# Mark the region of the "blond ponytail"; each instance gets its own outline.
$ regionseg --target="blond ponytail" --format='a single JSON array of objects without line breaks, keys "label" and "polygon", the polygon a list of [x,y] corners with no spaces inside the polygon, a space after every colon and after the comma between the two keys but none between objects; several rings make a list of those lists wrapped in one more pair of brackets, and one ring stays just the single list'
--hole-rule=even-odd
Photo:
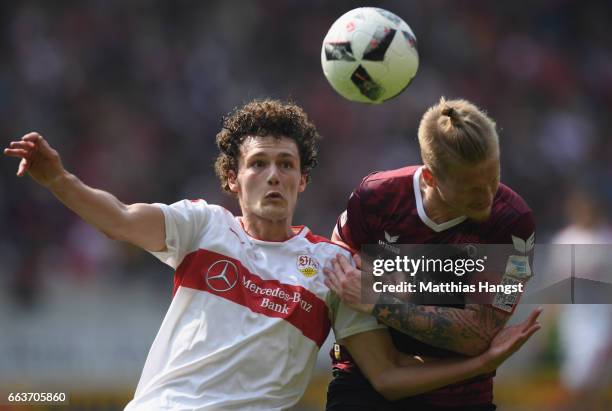
[{"label": "blond ponytail", "polygon": [[470,165],[479,163],[498,153],[498,137],[495,122],[481,110],[473,104],[465,100],[446,100],[443,96],[437,105],[429,108],[422,118],[418,132],[418,136],[423,162],[439,177],[445,176],[454,165]]}]

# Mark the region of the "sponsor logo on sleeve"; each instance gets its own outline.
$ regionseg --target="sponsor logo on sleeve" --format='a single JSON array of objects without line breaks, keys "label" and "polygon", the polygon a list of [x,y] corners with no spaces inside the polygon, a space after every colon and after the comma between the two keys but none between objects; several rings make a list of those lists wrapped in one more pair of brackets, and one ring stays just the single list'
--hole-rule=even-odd
[{"label": "sponsor logo on sleeve", "polygon": [[510,255],[507,261],[505,270],[505,274],[519,279],[527,279],[531,276],[532,272],[530,268],[529,257],[525,255],[520,256],[518,255]]},{"label": "sponsor logo on sleeve", "polygon": [[[507,294],[502,292],[496,293],[492,303],[492,306],[495,308],[508,313],[512,313],[518,303],[521,293],[518,291]],[[517,279],[505,275],[502,279],[501,284],[505,286],[516,286],[522,282]]]}]

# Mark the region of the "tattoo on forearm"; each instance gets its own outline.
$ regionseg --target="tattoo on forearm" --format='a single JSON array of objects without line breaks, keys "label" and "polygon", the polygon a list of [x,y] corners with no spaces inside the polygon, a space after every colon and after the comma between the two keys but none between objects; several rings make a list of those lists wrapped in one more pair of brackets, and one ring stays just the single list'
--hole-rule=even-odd
[{"label": "tattoo on forearm", "polygon": [[496,312],[488,307],[479,305],[466,305],[464,309],[445,307],[417,305],[403,301],[391,295],[386,294],[381,296],[373,311],[373,315],[387,325],[425,343],[438,347],[465,354],[474,354],[475,347],[482,349],[487,347],[494,334],[504,325],[507,317]]}]

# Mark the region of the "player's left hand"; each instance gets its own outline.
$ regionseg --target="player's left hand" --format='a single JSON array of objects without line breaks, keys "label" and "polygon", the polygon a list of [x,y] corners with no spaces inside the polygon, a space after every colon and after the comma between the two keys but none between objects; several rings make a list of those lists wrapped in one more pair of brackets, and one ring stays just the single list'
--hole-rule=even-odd
[{"label": "player's left hand", "polygon": [[[369,294],[367,289],[363,289],[367,294],[362,294],[362,273],[360,269],[353,267],[347,258],[339,254],[331,260],[331,267],[325,267],[323,270],[326,277],[325,283],[332,291],[336,293],[345,304],[356,310],[369,314],[373,310],[376,297],[373,292]],[[359,255],[354,255],[354,259],[357,266],[361,267],[361,261]]]},{"label": "player's left hand", "polygon": [[496,334],[492,341],[488,350],[482,354],[486,364],[485,368],[486,372],[492,372],[523,345],[532,335],[540,329],[540,325],[537,321],[538,316],[542,313],[542,308],[538,308],[533,310],[526,320],[516,325],[506,327]]}]

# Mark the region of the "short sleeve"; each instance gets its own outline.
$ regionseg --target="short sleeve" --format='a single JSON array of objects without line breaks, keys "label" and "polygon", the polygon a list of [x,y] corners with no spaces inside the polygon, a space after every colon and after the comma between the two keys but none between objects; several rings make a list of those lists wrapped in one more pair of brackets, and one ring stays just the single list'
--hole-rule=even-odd
[{"label": "short sleeve", "polygon": [[150,252],[161,261],[175,269],[179,266],[185,256],[189,253],[197,248],[197,241],[206,229],[211,213],[210,206],[203,200],[183,200],[169,205],[158,203],[154,204],[160,207],[163,212],[165,220],[166,244],[166,250],[161,252]]},{"label": "short sleeve", "polygon": [[[501,284],[514,286],[521,283],[525,284],[534,276],[533,263],[535,244],[535,223],[531,210],[512,216],[500,221],[495,229],[496,235],[491,240],[491,244],[508,244],[507,252],[499,256],[497,263],[499,272],[503,274]],[[518,291],[508,294],[499,292],[492,297],[491,305],[495,308],[509,314],[513,313],[523,293]]]},{"label": "short sleeve", "polygon": [[535,240],[535,223],[533,213],[523,198],[518,194],[505,185],[500,184],[496,198],[496,203],[493,210],[492,221],[488,226],[488,232],[486,236],[489,244],[513,244],[516,251],[526,255],[533,247]]},{"label": "short sleeve", "polygon": [[[379,324],[373,316],[356,311],[344,304],[337,295],[330,290],[328,293],[326,302],[329,309],[329,313],[336,340],[340,340],[347,337],[364,332],[379,329],[386,329],[386,326]],[[342,251],[348,259],[350,256],[344,251]]]},{"label": "short sleeve", "polygon": [[532,256],[535,243],[535,224],[532,211],[524,214],[515,222],[514,227],[510,235],[513,244],[516,250]]},{"label": "short sleeve", "polygon": [[514,253],[520,255],[528,256],[532,261],[535,242],[535,223],[532,212],[528,211],[513,218],[509,218],[497,225],[495,230],[496,234],[490,242],[497,244],[512,244]]},{"label": "short sleeve", "polygon": [[356,311],[342,303],[337,295],[330,291],[328,299],[328,305],[330,312],[332,327],[337,340],[338,340],[368,331],[383,329],[387,328],[385,325],[379,324],[373,316]]},{"label": "short sleeve", "polygon": [[361,192],[362,186],[353,191],[348,201],[346,210],[341,214],[337,220],[335,231],[343,241],[345,243],[354,250],[360,250],[361,246],[368,243],[368,239],[369,237],[362,208],[361,199]]},{"label": "short sleeve", "polygon": [[340,301],[339,297],[334,293],[330,291],[328,295],[327,302],[329,309],[331,322],[336,340],[340,340],[347,337],[364,332],[373,330],[386,328],[386,326],[379,324],[374,317],[354,310],[350,308]]}]

